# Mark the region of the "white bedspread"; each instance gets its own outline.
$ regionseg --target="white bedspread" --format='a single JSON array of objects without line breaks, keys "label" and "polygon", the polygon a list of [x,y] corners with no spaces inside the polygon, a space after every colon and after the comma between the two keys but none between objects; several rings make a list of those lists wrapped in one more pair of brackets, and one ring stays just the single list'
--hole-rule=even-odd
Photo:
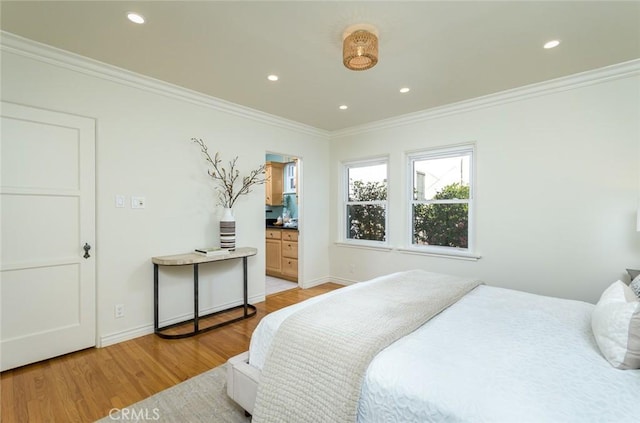
[{"label": "white bedspread", "polygon": [[363,378],[371,361],[380,351],[418,328],[482,283],[477,280],[418,270],[411,270],[391,274],[323,299],[292,314],[283,321],[274,336],[261,374],[253,412],[253,422],[268,423],[299,422],[356,423]]},{"label": "white bedspread", "polygon": [[[425,422],[429,421],[506,422],[639,422],[638,399],[640,395],[640,370],[616,370],[602,357],[592,336],[590,322],[593,305],[581,302],[558,299],[487,286],[480,286],[411,334],[399,340],[378,354],[370,364],[362,388],[358,416],[359,422]],[[268,315],[260,322],[253,335],[250,348],[250,365],[262,368],[271,337],[279,325],[289,314],[311,302],[318,301],[317,297]],[[326,295],[336,295],[336,290]]]}]

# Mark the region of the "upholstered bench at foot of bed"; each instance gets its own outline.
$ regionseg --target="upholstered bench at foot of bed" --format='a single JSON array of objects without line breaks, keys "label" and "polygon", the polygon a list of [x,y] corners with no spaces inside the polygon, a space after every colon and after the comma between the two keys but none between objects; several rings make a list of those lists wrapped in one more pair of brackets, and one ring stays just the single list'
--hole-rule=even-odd
[{"label": "upholstered bench at foot of bed", "polygon": [[260,379],[260,370],[248,364],[249,355],[248,351],[240,354],[229,359],[227,363],[227,392],[228,396],[241,406],[247,413],[252,414],[256,398],[258,384]]}]

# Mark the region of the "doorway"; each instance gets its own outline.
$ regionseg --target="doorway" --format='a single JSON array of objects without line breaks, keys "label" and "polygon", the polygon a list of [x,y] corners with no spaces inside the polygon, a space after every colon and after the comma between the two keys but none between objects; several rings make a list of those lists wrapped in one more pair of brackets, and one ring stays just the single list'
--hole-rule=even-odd
[{"label": "doorway", "polygon": [[299,157],[285,154],[267,153],[265,157],[267,183],[265,189],[265,219],[266,235],[265,240],[266,262],[266,284],[265,291],[267,295],[294,288],[299,286],[299,252],[301,191],[300,186],[300,179],[301,161]]},{"label": "doorway", "polygon": [[6,370],[82,349],[95,345],[95,123],[93,119],[2,102],[1,223],[2,227],[1,288],[1,370]]}]

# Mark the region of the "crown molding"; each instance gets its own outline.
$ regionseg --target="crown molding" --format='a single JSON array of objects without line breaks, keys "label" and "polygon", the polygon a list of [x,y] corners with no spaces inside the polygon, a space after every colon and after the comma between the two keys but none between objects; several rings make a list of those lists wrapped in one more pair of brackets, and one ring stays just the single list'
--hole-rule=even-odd
[{"label": "crown molding", "polygon": [[447,116],[495,106],[584,87],[623,78],[640,75],[640,58],[630,61],[542,82],[516,88],[472,99],[378,121],[331,132],[332,139],[360,134],[378,130],[410,125]]},{"label": "crown molding", "polygon": [[329,139],[330,132],[240,105],[166,82],[133,72],[64,50],[47,45],[4,31],[0,31],[0,50],[36,60],[101,79],[144,90],[156,94],[180,100],[258,122],[310,135]]},{"label": "crown molding", "polygon": [[83,56],[27,39],[5,31],[0,31],[0,50],[12,53],[88,75],[176,99],[273,126],[327,139],[333,139],[418,123],[447,116],[500,105],[633,76],[640,75],[640,58],[630,61],[500,92],[476,98],[343,129],[334,131],[327,131],[240,105],[117,67]]}]

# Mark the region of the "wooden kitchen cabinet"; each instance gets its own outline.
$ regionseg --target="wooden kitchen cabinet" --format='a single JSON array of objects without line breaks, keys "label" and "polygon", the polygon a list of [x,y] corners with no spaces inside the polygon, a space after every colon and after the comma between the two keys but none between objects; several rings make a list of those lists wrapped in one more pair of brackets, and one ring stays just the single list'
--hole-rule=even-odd
[{"label": "wooden kitchen cabinet", "polygon": [[277,229],[272,230],[268,229],[266,233],[265,247],[266,255],[266,275],[277,276],[282,273],[282,255],[281,234],[281,230]]},{"label": "wooden kitchen cabinet", "polygon": [[284,163],[272,162],[266,162],[265,169],[265,175],[266,179],[265,188],[265,204],[271,206],[279,206],[283,205],[283,195],[284,173]]},{"label": "wooden kitchen cabinet", "polygon": [[297,242],[293,242],[287,241],[282,240],[282,256],[284,257],[296,259],[298,258],[298,244]]},{"label": "wooden kitchen cabinet", "polygon": [[[282,230],[281,240],[282,239],[284,243],[284,241],[288,241],[297,243],[298,241],[298,231],[292,230]],[[295,258],[297,258],[297,247],[296,250],[296,254]]]},{"label": "wooden kitchen cabinet", "polygon": [[266,232],[266,274],[272,276],[298,282],[298,231],[292,230],[273,229],[269,228]]},{"label": "wooden kitchen cabinet", "polygon": [[285,278],[291,278],[297,281],[298,277],[298,231],[286,231],[282,230],[282,272]]},{"label": "wooden kitchen cabinet", "polygon": [[298,260],[290,258],[283,257],[282,264],[283,264],[282,269],[282,278],[290,280],[297,282],[298,276]]}]

